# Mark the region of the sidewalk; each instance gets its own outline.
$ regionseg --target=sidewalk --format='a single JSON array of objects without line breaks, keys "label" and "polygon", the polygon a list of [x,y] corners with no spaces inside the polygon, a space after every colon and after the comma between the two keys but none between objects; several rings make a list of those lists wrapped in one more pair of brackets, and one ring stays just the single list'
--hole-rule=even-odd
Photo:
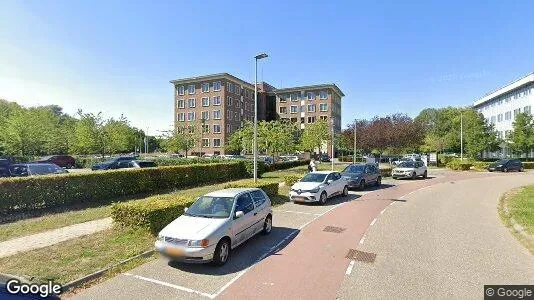
[{"label": "sidewalk", "polygon": [[112,217],[81,223],[52,230],[47,231],[2,242],[0,242],[0,258],[10,256],[20,252],[24,252],[52,245],[71,239],[90,234],[110,228],[112,225]]}]

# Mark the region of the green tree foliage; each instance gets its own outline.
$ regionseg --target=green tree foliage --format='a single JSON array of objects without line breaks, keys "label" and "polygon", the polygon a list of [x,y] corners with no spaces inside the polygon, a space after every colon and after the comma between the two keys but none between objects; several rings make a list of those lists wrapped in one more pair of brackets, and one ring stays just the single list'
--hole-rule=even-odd
[{"label": "green tree foliage", "polygon": [[241,152],[249,153],[253,153],[253,124],[247,120],[242,127],[231,135],[225,147],[228,150],[237,153],[243,153]]},{"label": "green tree foliage", "polygon": [[515,118],[513,125],[513,129],[508,138],[508,144],[510,148],[514,153],[519,155],[524,153],[529,154],[530,150],[534,148],[534,121],[532,115],[527,113],[519,113]]},{"label": "green tree foliage", "polygon": [[[188,129],[187,131],[181,132],[177,130],[169,132],[167,132],[166,137],[162,140],[161,145],[164,150],[170,153],[178,153],[185,150],[185,156],[187,157],[190,150],[192,150],[196,145],[198,138],[195,137],[195,131],[193,125],[190,130]],[[199,135],[201,133],[197,132]]]},{"label": "green tree foliage", "polygon": [[322,120],[317,121],[317,122],[307,125],[303,131],[301,137],[300,148],[304,151],[308,151],[312,152],[317,148],[321,154],[321,149],[324,142],[331,139],[331,130],[328,121]]}]

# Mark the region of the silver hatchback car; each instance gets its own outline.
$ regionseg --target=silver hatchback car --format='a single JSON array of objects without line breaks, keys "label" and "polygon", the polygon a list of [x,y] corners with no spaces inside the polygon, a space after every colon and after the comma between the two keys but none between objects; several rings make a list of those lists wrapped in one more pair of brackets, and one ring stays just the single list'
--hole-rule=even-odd
[{"label": "silver hatchback car", "polygon": [[173,221],[159,232],[155,245],[157,251],[172,260],[195,263],[212,262],[217,265],[222,265],[226,263],[230,255],[230,251],[258,233],[269,234],[272,229],[272,211],[270,199],[263,190],[256,188],[238,188],[215,191],[198,198],[190,207],[185,210],[184,214]]}]

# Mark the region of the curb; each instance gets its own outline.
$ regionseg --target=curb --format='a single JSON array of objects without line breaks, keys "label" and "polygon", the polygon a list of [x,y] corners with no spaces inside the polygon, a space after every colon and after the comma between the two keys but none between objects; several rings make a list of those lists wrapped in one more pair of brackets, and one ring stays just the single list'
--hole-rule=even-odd
[{"label": "curb", "polygon": [[506,197],[505,196],[502,202],[503,204],[503,211],[506,216],[509,217],[510,222],[514,231],[527,240],[532,243],[534,243],[534,236],[531,235],[526,232],[523,226],[518,223],[514,218],[510,216],[506,199]]},{"label": "curb", "polygon": [[63,289],[62,293],[64,294],[72,289],[80,287],[89,282],[101,277],[111,270],[127,263],[135,259],[147,257],[153,254],[155,251],[153,248],[137,255],[124,260],[118,263],[107,268],[102,269],[93,273],[78,279],[74,280],[63,285]]}]

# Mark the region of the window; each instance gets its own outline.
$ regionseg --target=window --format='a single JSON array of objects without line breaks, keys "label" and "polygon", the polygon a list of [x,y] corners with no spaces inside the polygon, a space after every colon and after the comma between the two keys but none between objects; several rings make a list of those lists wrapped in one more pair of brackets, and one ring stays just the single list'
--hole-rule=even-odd
[{"label": "window", "polygon": [[188,93],[191,94],[195,94],[195,85],[189,85],[188,88]]},{"label": "window", "polygon": [[228,82],[227,85],[227,91],[232,92],[234,91],[234,85],[232,83]]},{"label": "window", "polygon": [[227,104],[228,106],[232,106],[233,101],[232,97],[227,97]]},{"label": "window", "polygon": [[202,92],[209,92],[209,83],[203,83],[202,86]]},{"label": "window", "polygon": [[321,91],[320,94],[320,99],[327,99],[328,95],[328,92],[326,91]]},{"label": "window", "polygon": [[241,90],[240,86],[235,86],[235,93],[240,95],[241,94]]},{"label": "window", "polygon": [[176,129],[177,133],[180,134],[184,134],[185,130],[184,126],[178,126]]},{"label": "window", "polygon": [[227,116],[228,120],[232,120],[232,114],[230,110],[227,110]]},{"label": "window", "polygon": [[493,124],[495,123],[496,117],[495,116],[491,116],[490,122]]},{"label": "window", "polygon": [[178,108],[183,108],[181,109],[185,108],[185,100],[183,99],[179,99],[178,101],[177,99],[177,104]]},{"label": "window", "polygon": [[307,92],[307,99],[310,100],[314,100],[315,98],[315,94],[312,92]]},{"label": "window", "polygon": [[316,117],[315,116],[311,116],[309,117],[308,118],[308,123],[315,123],[316,119]]},{"label": "window", "polygon": [[287,112],[287,107],[279,107],[279,113],[282,114],[286,114]]},{"label": "window", "polygon": [[208,138],[203,138],[202,141],[202,146],[205,147],[209,147],[210,145],[210,139]]},{"label": "window", "polygon": [[254,202],[256,206],[257,207],[261,205],[266,202],[266,200],[265,196],[262,191],[258,190],[257,190],[250,192],[250,193]]},{"label": "window", "polygon": [[209,112],[207,111],[203,111],[201,112],[202,120],[209,120]]},{"label": "window", "polygon": [[293,113],[297,113],[298,111],[298,106],[292,105],[290,108],[290,112]]},{"label": "window", "polygon": [[506,103],[510,101],[511,99],[511,97],[506,97],[505,100]]},{"label": "window", "polygon": [[202,132],[205,133],[209,133],[209,130],[210,128],[208,124],[203,124],[202,127]]},{"label": "window", "polygon": [[188,121],[194,121],[195,119],[195,112],[188,112]]},{"label": "window", "polygon": [[196,102],[195,98],[190,98],[188,101],[188,107],[191,108],[192,108],[196,107]]},{"label": "window", "polygon": [[213,133],[221,133],[221,126],[218,124],[214,124],[213,127]]},{"label": "window", "polygon": [[524,113],[526,113],[530,114],[531,112],[531,106],[525,106],[523,110]]},{"label": "window", "polygon": [[238,112],[234,112],[234,120],[239,121],[239,113]]},{"label": "window", "polygon": [[213,113],[213,119],[221,119],[221,111],[219,110],[214,110]]},{"label": "window", "polygon": [[515,109],[514,112],[514,120],[516,116],[520,113],[520,109]]},{"label": "window", "polygon": [[280,98],[280,102],[283,103],[287,102],[287,95],[281,95]]},{"label": "window", "polygon": [[300,95],[297,93],[292,93],[290,96],[290,100],[294,102],[298,101],[298,97]]},{"label": "window", "polygon": [[213,141],[213,147],[221,147],[221,140],[218,138],[214,138]]},{"label": "window", "polygon": [[210,102],[209,97],[203,97],[202,100],[202,106],[205,107],[209,106],[210,104]]},{"label": "window", "polygon": [[213,105],[220,106],[218,105],[222,105],[221,104],[220,96],[217,96],[213,97]]},{"label": "window", "polygon": [[324,112],[328,110],[328,105],[325,103],[321,103],[320,106],[320,111]]},{"label": "window", "polygon": [[310,112],[314,112],[316,111],[316,107],[315,104],[312,104],[307,106],[307,111]]},{"label": "window", "polygon": [[213,87],[214,91],[220,91],[221,89],[221,82],[219,81],[217,81],[213,83]]},{"label": "window", "polygon": [[503,101],[503,99],[499,99],[497,103],[498,105],[502,105]]},{"label": "window", "polygon": [[252,199],[248,193],[242,194],[244,195],[239,196],[236,202],[236,205],[235,212],[241,211],[245,214],[249,213],[254,210],[254,204],[252,200]]},{"label": "window", "polygon": [[185,121],[185,113],[178,113],[178,121]]},{"label": "window", "polygon": [[178,94],[180,95],[184,95],[185,93],[185,87],[183,86],[179,86],[178,89]]},{"label": "window", "polygon": [[290,118],[290,120],[292,123],[296,123],[297,122],[297,118]]},{"label": "window", "polygon": [[505,120],[511,120],[511,118],[512,112],[510,111],[508,112],[506,112],[505,115]]},{"label": "window", "polygon": [[193,134],[195,130],[194,126],[190,125],[188,127],[188,133]]},{"label": "window", "polygon": [[497,121],[500,122],[504,121],[503,120],[503,114],[499,114],[497,117]]},{"label": "window", "polygon": [[228,134],[231,133],[231,124],[227,124],[227,129],[226,129]]}]

